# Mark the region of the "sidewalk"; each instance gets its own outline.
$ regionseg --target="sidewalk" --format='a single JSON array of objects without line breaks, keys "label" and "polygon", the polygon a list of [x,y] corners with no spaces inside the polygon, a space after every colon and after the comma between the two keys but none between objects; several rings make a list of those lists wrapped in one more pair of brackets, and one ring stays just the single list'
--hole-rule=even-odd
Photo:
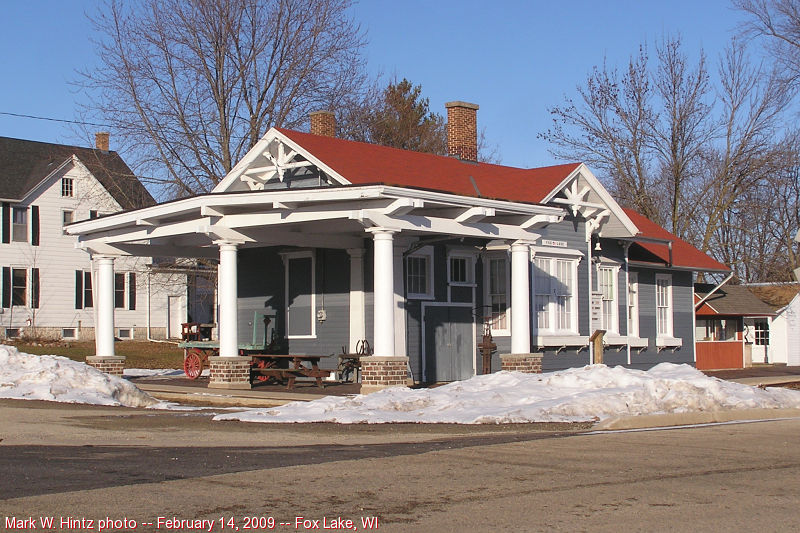
[{"label": "sidewalk", "polygon": [[184,377],[148,377],[146,378],[130,378],[131,382],[141,389],[157,399],[191,405],[200,405],[220,407],[275,407],[294,401],[311,401],[329,395],[350,395],[359,393],[360,385],[351,383],[325,382],[325,388],[319,389],[313,381],[297,381],[294,390],[287,390],[284,385],[264,384],[258,383],[250,390],[237,390],[208,388],[208,378],[202,378],[191,380]]}]

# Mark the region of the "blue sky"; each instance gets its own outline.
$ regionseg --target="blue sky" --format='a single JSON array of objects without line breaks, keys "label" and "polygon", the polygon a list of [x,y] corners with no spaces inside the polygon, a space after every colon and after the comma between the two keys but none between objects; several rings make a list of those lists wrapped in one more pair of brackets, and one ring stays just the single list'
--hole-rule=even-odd
[{"label": "blue sky", "polygon": [[[444,113],[444,102],[462,100],[480,104],[478,120],[490,145],[497,145],[503,164],[526,167],[541,166],[557,162],[548,154],[547,144],[536,136],[550,126],[548,108],[563,102],[565,95],[571,96],[593,66],[606,61],[612,65],[622,65],[643,41],[650,46],[664,35],[681,34],[688,51],[695,55],[702,47],[713,65],[742,16],[731,8],[729,0],[657,0],[487,1],[363,0],[353,8],[353,15],[368,32],[367,56],[370,70],[420,83],[433,111]],[[90,39],[92,30],[83,13],[95,10],[98,0],[7,0],[0,26],[0,112],[68,119],[76,118],[76,104],[86,98],[71,85],[76,69],[91,68],[96,58]],[[12,117],[0,114],[0,136],[87,145],[69,124]]]}]

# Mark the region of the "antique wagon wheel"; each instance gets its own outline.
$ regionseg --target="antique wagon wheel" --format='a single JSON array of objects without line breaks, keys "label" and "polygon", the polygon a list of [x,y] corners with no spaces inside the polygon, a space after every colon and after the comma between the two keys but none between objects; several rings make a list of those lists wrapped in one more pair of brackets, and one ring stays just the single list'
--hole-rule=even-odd
[{"label": "antique wagon wheel", "polygon": [[366,339],[362,339],[357,342],[356,347],[356,353],[360,356],[369,356],[371,353],[371,348],[369,343]]},{"label": "antique wagon wheel", "polygon": [[205,357],[201,350],[196,348],[193,348],[186,350],[184,361],[184,370],[185,374],[188,378],[193,380],[198,378],[202,374]]}]

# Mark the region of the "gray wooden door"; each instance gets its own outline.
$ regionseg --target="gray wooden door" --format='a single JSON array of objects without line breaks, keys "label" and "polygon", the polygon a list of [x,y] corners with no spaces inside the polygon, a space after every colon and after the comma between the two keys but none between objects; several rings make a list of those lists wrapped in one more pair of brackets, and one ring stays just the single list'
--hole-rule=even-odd
[{"label": "gray wooden door", "polygon": [[468,307],[430,306],[425,308],[424,321],[425,334],[424,355],[425,359],[424,372],[424,381],[429,382],[452,381],[467,379],[473,376],[474,347],[472,310]]}]

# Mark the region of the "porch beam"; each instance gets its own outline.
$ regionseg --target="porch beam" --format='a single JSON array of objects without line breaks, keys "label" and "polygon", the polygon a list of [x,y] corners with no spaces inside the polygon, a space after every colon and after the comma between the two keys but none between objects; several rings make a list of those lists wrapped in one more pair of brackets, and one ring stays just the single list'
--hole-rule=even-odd
[{"label": "porch beam", "polygon": [[455,221],[461,223],[474,223],[486,218],[495,216],[495,209],[482,207],[474,207],[463,210],[463,212],[454,218]]},{"label": "porch beam", "polygon": [[416,209],[424,207],[424,203],[422,200],[406,198],[402,198],[391,201],[391,203],[382,210],[383,214],[390,216],[398,216],[405,215]]},{"label": "porch beam", "polygon": [[400,217],[389,217],[373,210],[363,211],[365,210],[351,212],[350,218],[358,221],[365,225],[390,228],[405,231],[479,237],[486,238],[499,238],[513,240],[535,240],[541,237],[538,233],[518,227],[504,224],[486,223],[481,222],[469,224],[459,223],[452,219],[445,219],[430,217],[409,215]]}]

